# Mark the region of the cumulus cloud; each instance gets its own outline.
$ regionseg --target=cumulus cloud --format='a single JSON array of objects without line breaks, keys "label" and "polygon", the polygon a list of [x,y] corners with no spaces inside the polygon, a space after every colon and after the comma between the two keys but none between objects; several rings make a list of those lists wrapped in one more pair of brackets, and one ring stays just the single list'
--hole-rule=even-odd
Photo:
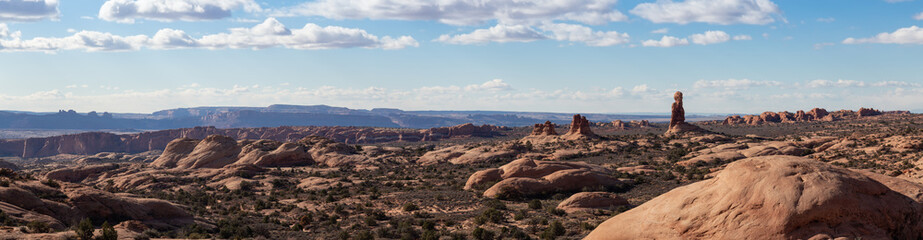
[{"label": "cumulus cloud", "polygon": [[848,38],[842,41],[843,44],[877,43],[884,44],[923,44],[923,28],[915,26],[910,26],[912,27],[902,28],[890,33],[880,33],[873,37],[867,38]]},{"label": "cumulus cloud", "polygon": [[664,36],[659,40],[647,40],[641,43],[644,47],[670,47],[688,45],[689,41],[685,38],[681,39],[676,37],[670,36]]},{"label": "cumulus cloud", "polygon": [[676,2],[669,0],[662,0],[652,3],[643,3],[638,5],[629,12],[656,23],[671,23],[686,24],[692,22],[699,22],[724,25],[733,24],[757,24],[764,25],[775,21],[775,15],[779,15],[780,11],[777,5],[769,0],[724,0],[720,1],[708,0],[687,0],[680,2]]},{"label": "cumulus cloud", "polygon": [[546,39],[546,37],[529,26],[521,25],[498,25],[485,29],[478,29],[470,33],[455,35],[441,35],[436,41],[445,43],[466,45],[471,44],[481,44],[491,42],[498,42],[502,43],[509,42],[529,42],[537,40]]},{"label": "cumulus cloud", "polygon": [[916,14],[913,18],[916,20],[923,20],[923,12],[922,12],[918,14]]},{"label": "cumulus cloud", "polygon": [[558,23],[545,23],[539,27],[540,31],[525,25],[498,25],[485,29],[478,29],[470,33],[465,34],[451,35],[445,34],[434,40],[445,43],[466,45],[473,44],[482,44],[490,42],[497,42],[501,43],[510,42],[528,42],[546,39],[551,39],[559,41],[578,42],[583,43],[589,46],[609,46],[628,43],[631,37],[626,33],[621,33],[614,31],[594,31],[590,28],[582,25]]},{"label": "cumulus cloud", "polygon": [[560,41],[581,42],[589,46],[609,46],[628,43],[631,37],[626,33],[621,33],[614,31],[603,32],[601,31],[594,31],[588,27],[579,25],[571,24],[556,23],[542,25],[540,29],[551,33],[550,38]]},{"label": "cumulus cloud", "polygon": [[107,0],[101,7],[97,16],[102,20],[126,23],[132,23],[136,19],[146,19],[160,21],[173,21],[177,20],[186,21],[196,21],[220,19],[230,17],[233,10],[240,9],[250,12],[256,12],[262,10],[258,4],[252,0]]},{"label": "cumulus cloud", "polygon": [[36,51],[53,52],[61,50],[111,51],[121,51],[138,50],[143,47],[155,49],[205,48],[210,49],[243,48],[261,49],[275,47],[310,50],[319,49],[348,48],[365,48],[398,49],[419,46],[412,37],[406,36],[394,38],[388,36],[378,37],[363,30],[333,26],[323,27],[309,23],[300,29],[289,29],[273,18],[269,18],[252,28],[233,28],[227,33],[209,34],[196,39],[181,30],[171,29],[161,29],[151,37],[144,35],[120,36],[109,33],[86,31],[75,32],[72,36],[60,38],[37,38],[25,40],[19,38],[19,33],[10,33],[6,26],[0,26],[0,51]]},{"label": "cumulus cloud", "polygon": [[473,85],[469,85],[465,87],[465,90],[470,91],[499,91],[512,90],[511,85],[506,83],[501,79],[493,79],[495,80],[488,81],[482,84],[478,85],[477,84]]},{"label": "cumulus cloud", "polygon": [[900,81],[879,81],[881,82],[876,82],[871,84],[871,86],[880,87],[921,87],[921,84],[917,83],[912,83]]},{"label": "cumulus cloud", "polygon": [[812,88],[820,88],[843,87],[865,87],[866,83],[862,81],[852,80],[846,80],[840,79],[836,81],[822,79],[813,80],[808,82],[805,86]]},{"label": "cumulus cloud", "polygon": [[782,83],[777,81],[761,81],[746,79],[729,79],[725,80],[700,80],[694,83],[694,88],[704,89],[705,88],[712,88],[735,89],[748,89],[754,87],[777,87],[782,85]]},{"label": "cumulus cloud", "polygon": [[722,31],[706,31],[705,33],[692,35],[689,37],[693,43],[701,45],[705,45],[718,43],[722,43],[730,40],[730,36],[726,33]]},{"label": "cumulus cloud", "polygon": [[58,9],[59,4],[57,0],[0,0],[0,21],[36,21],[44,19],[55,19],[59,18],[60,13]]},{"label": "cumulus cloud", "polygon": [[597,25],[609,22],[627,20],[626,16],[613,8],[618,0],[540,0],[532,1],[510,0],[443,0],[439,1],[421,0],[353,0],[349,1],[333,0],[321,0],[303,3],[288,9],[277,11],[276,15],[287,16],[320,16],[333,19],[348,19],[429,20],[454,25],[475,25],[495,20],[504,25],[518,25],[550,20],[576,21],[581,23]]}]

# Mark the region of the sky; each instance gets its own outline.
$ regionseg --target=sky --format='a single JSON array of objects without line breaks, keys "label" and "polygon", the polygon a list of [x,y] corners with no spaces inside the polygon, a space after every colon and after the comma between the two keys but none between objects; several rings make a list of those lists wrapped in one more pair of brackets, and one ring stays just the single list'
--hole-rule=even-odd
[{"label": "sky", "polygon": [[674,91],[684,91],[687,113],[750,113],[805,110],[817,107],[833,110],[872,107],[885,110],[923,110],[923,0],[429,0],[329,0],[307,1],[207,0],[0,0],[0,109],[27,111],[73,110],[146,113],[169,108],[204,106],[266,106],[271,104],[328,105],[361,109],[394,108],[409,110],[487,110],[586,113],[668,113]]}]

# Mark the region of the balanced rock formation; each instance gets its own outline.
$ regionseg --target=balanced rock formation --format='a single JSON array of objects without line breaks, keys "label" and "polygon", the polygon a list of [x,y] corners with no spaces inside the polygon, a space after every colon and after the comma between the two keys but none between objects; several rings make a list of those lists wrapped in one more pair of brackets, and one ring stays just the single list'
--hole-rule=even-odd
[{"label": "balanced rock formation", "polygon": [[533,130],[531,134],[533,136],[547,136],[558,135],[558,134],[555,130],[555,125],[549,121],[547,121],[543,124],[535,124],[533,128]]},{"label": "balanced rock formation", "polygon": [[619,206],[624,206],[629,204],[628,201],[612,193],[606,192],[581,192],[575,194],[561,202],[557,207],[557,209],[561,209],[568,213],[583,211],[590,211],[598,209],[602,209],[611,210]]},{"label": "balanced rock formation", "polygon": [[683,105],[683,96],[682,92],[678,91],[674,94],[675,102],[672,104],[670,125],[666,135],[673,135],[682,133],[687,132],[703,132],[704,130],[694,125],[685,122],[685,113]]},{"label": "balanced rock formation", "polygon": [[729,164],[713,178],[674,189],[635,208],[611,218],[600,225],[585,238],[590,240],[601,239],[729,239],[752,238],[779,239],[831,239],[840,237],[870,239],[923,239],[923,207],[918,198],[923,186],[900,179],[867,172],[858,172],[810,159],[787,156],[767,156],[740,160]]},{"label": "balanced rock formation", "polygon": [[482,196],[494,198],[531,196],[535,195],[578,191],[585,187],[596,188],[616,188],[624,186],[628,182],[613,177],[610,171],[600,166],[577,162],[537,161],[529,159],[518,159],[498,168],[481,170],[473,174],[466,183],[465,190],[471,190],[482,189],[491,185]]}]

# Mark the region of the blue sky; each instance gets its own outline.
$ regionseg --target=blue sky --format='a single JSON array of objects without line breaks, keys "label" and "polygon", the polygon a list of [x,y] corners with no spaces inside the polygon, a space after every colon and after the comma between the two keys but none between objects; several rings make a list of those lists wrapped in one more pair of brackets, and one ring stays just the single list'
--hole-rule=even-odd
[{"label": "blue sky", "polygon": [[708,113],[751,113],[823,107],[832,110],[871,107],[889,110],[923,110],[923,28],[923,0],[675,0],[671,1],[559,0],[520,1],[516,0],[332,0],[308,1],[202,0],[119,0],[97,1],[0,0],[0,101],[0,109],[42,111],[73,109],[80,111],[149,112],[167,108],[222,105],[261,106],[278,103],[311,105],[320,104],[358,108],[392,107],[413,110],[498,110],[604,113],[667,112],[675,90],[685,91],[687,112]]}]

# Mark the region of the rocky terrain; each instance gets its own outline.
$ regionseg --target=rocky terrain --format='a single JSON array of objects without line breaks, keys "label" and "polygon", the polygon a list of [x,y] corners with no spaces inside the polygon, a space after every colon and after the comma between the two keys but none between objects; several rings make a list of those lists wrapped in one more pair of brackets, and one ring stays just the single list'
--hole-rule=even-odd
[{"label": "rocky terrain", "polygon": [[[22,148],[41,143],[37,150],[0,161],[0,237],[63,239],[76,237],[83,219],[99,233],[112,227],[121,238],[322,239],[734,239],[744,236],[762,236],[773,239],[923,239],[923,115],[902,113],[832,112],[820,117],[839,116],[832,121],[815,120],[825,110],[812,110],[785,124],[721,124],[685,120],[681,93],[676,94],[671,123],[592,122],[582,115],[572,116],[570,125],[541,121],[527,129],[469,125],[416,131],[387,129],[337,128],[329,132],[291,127],[256,129],[197,128],[127,135],[66,136],[50,140],[24,140]],[[100,141],[122,142],[107,146]]]},{"label": "rocky terrain", "polygon": [[322,136],[339,142],[351,144],[367,144],[387,142],[414,142],[433,141],[453,138],[492,137],[504,135],[511,128],[486,125],[461,124],[456,126],[425,129],[405,129],[358,127],[325,127],[307,126],[303,127],[231,128],[200,127],[146,132],[134,134],[116,134],[101,132],[92,132],[40,138],[0,140],[0,155],[13,156],[25,158],[47,157],[62,154],[74,154],[89,155],[105,152],[137,153],[164,149],[170,141],[179,138],[203,138],[210,135],[221,135],[241,140],[246,139],[257,140],[262,139],[280,141],[295,141],[308,136]]}]

